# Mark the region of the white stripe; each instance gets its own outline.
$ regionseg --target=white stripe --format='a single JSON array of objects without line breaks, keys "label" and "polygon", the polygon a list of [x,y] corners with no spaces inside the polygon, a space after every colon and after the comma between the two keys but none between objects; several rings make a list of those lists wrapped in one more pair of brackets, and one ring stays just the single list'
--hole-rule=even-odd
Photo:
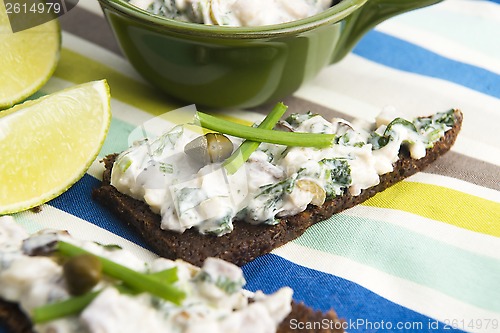
[{"label": "white stripe", "polygon": [[[74,83],[56,77],[52,77],[47,83],[47,84],[42,87],[40,91],[45,94],[49,94],[71,87],[75,85]],[[98,156],[91,165],[87,171],[87,173],[97,179],[102,180],[102,174],[104,170],[104,165],[100,162],[101,158]],[[111,100],[111,110],[115,109],[114,108],[114,104],[120,103],[112,98]],[[113,114],[113,118],[117,115]],[[137,114],[139,117],[140,113]]]},{"label": "white stripe", "polygon": [[455,143],[451,150],[460,154],[478,159],[489,163],[495,165],[500,166],[500,147],[496,141],[488,142],[478,142],[472,137],[466,137],[459,134]]},{"label": "white stripe", "polygon": [[[238,110],[234,109],[236,110],[225,110],[220,113],[222,113],[229,117],[233,117],[242,120],[253,123],[257,123],[263,120],[264,116],[263,114],[249,111],[247,110]],[[272,106],[269,110],[270,111],[272,110]]]},{"label": "white stripe", "polygon": [[372,220],[377,220],[390,223],[397,226],[436,240],[470,252],[500,260],[500,238],[488,235],[473,232],[444,223],[406,212],[384,208],[373,207],[358,205],[346,211],[342,214],[349,216]]},{"label": "white stripe", "polygon": [[72,82],[71,82],[58,78],[54,76],[41,88],[41,92],[45,94],[49,94],[71,87],[76,85]]},{"label": "white stripe", "polygon": [[338,64],[326,68],[314,79],[296,92],[295,96],[320,104],[354,117],[361,118],[371,121],[385,106],[391,105],[409,117],[421,116],[458,107],[464,114],[464,120],[461,132],[453,150],[461,153],[500,166],[500,147],[494,147],[493,143],[498,142],[497,133],[497,125],[500,121],[500,99],[489,96],[453,83],[438,79],[427,77],[390,68],[365,59],[354,54],[350,54]]},{"label": "white stripe", "polygon": [[[443,9],[449,11],[471,15],[486,19],[500,23],[500,6],[496,3],[491,1],[483,0],[447,0],[438,4],[440,10]],[[496,31],[497,34],[500,31]]]},{"label": "white stripe", "polygon": [[[491,47],[484,49],[477,49],[478,37],[485,41],[500,41],[500,6],[486,1],[448,0],[435,5],[392,18],[378,25],[375,30],[383,32],[427,49],[442,56],[489,70],[500,74],[500,64],[498,60],[500,48]],[[493,28],[486,30],[483,25],[478,26],[478,21]],[[439,27],[434,27],[438,17],[441,22]],[[466,18],[460,21],[460,26],[456,26],[460,18]]]},{"label": "white stripe", "polygon": [[[489,200],[500,202],[499,195],[497,191],[479,186],[453,178],[420,172],[406,180],[412,181],[428,183],[450,188],[483,198]],[[127,123],[138,126],[150,120],[155,117],[150,114],[113,98],[111,100],[111,109],[121,111],[112,114],[114,118],[119,119]],[[74,85],[73,83],[54,77],[41,89],[45,93],[52,93]],[[263,115],[255,113],[244,111],[233,113],[226,113],[229,115],[244,119],[251,121],[260,121]],[[492,155],[491,151],[495,151],[496,147],[483,145],[470,150],[476,150],[489,149],[485,153],[493,163],[500,166],[500,153]],[[102,163],[99,163],[99,157],[90,168],[88,173],[98,179],[101,179],[102,169]],[[459,138],[459,142],[467,139]],[[463,154],[466,156],[468,151],[464,151]],[[473,148],[471,147],[465,146],[465,148]],[[459,148],[462,145],[458,144]],[[456,151],[460,149],[453,149]]]},{"label": "white stripe", "polygon": [[[112,97],[111,100],[111,109],[113,113],[113,118],[119,119],[125,122],[133,125],[138,126],[143,123],[154,118],[155,116],[151,114],[119,100]],[[57,77],[52,77],[45,86],[41,89],[45,94],[49,94],[58,91],[75,85],[74,83]],[[117,112],[113,112],[113,110],[117,110]]]},{"label": "white stripe", "polygon": [[111,110],[118,110],[113,113],[113,117],[120,120],[132,125],[138,126],[156,117],[155,116],[147,112],[137,108],[136,107],[123,102],[112,97],[111,104]]},{"label": "white stripe", "polygon": [[101,16],[103,16],[103,13],[97,0],[80,0],[77,5],[78,6],[95,14]]},{"label": "white stripe", "polygon": [[475,196],[491,201],[495,202],[500,203],[500,191],[484,187],[471,183],[458,179],[446,176],[421,172],[420,172],[404,180],[409,181],[423,183],[427,184],[436,185],[469,194]]},{"label": "white stripe", "polygon": [[[111,110],[119,110],[119,112],[113,112],[113,118],[118,119],[130,124],[138,126],[154,117],[150,114],[111,97]],[[74,83],[53,76],[41,90],[45,94],[50,94],[75,85]],[[102,157],[98,156],[87,171],[88,174],[101,181],[104,169],[104,165],[100,161]]]},{"label": "white stripe", "polygon": [[98,46],[68,32],[64,31],[62,33],[63,43],[63,47],[80,54],[101,64],[113,69],[123,75],[143,83],[147,84],[146,82],[130,64],[127,60],[104,48]]},{"label": "white stripe", "polygon": [[105,169],[104,165],[105,164],[101,162],[102,157],[97,157],[95,161],[93,162],[89,168],[86,173],[91,176],[95,178],[100,181],[102,181],[103,173]]},{"label": "white stripe", "polygon": [[[467,322],[481,318],[500,319],[500,314],[465,303],[433,289],[396,277],[373,268],[342,257],[319,251],[293,243],[289,243],[273,251],[273,253],[302,266],[341,277],[358,284],[393,302],[443,322],[454,319],[463,320]],[[489,329],[477,330],[471,330],[477,332],[494,332],[490,325]],[[318,260],[311,260],[311,258],[321,258]]]},{"label": "white stripe", "polygon": [[[322,84],[328,84],[328,82],[324,82],[320,76],[314,81],[305,85],[295,92],[295,96],[305,99],[338,111],[355,118],[360,118],[372,121],[379,114],[383,107],[368,103],[360,98],[362,96],[352,96],[343,92],[337,91],[328,86]],[[337,80],[346,79],[338,75],[337,75]],[[294,110],[294,112],[304,112],[307,110]],[[327,68],[321,75],[329,70]]]},{"label": "white stripe", "polygon": [[424,48],[449,59],[472,65],[477,67],[484,68],[495,73],[500,74],[500,62],[496,59],[475,50],[468,48],[462,44],[449,40],[436,34],[431,31],[428,32],[418,28],[414,28],[410,26],[406,26],[399,22],[390,20],[378,26],[376,30],[380,31]]},{"label": "white stripe", "polygon": [[29,211],[20,213],[15,216],[17,222],[22,225],[30,234],[40,230],[45,229],[67,230],[73,237],[83,240],[93,241],[105,244],[116,244],[121,246],[135,255],[141,260],[146,262],[150,262],[158,256],[132,242],[112,233],[93,224],[68,213],[46,204],[42,206],[42,213],[33,213]]}]

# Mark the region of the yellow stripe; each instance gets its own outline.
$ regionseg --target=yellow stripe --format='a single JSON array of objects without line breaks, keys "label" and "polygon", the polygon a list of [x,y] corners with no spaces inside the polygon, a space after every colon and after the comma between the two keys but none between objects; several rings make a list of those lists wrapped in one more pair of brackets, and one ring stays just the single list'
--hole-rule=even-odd
[{"label": "yellow stripe", "polygon": [[[112,97],[146,112],[154,116],[159,116],[169,111],[185,106],[171,100],[160,91],[147,84],[142,83],[124,75],[112,68],[90,58],[86,57],[67,48],[63,48],[61,52],[61,58],[54,76],[73,83],[78,84],[100,79],[104,78],[107,79],[111,91]],[[236,122],[247,125],[251,125],[251,122],[226,114],[221,113],[217,116]],[[169,118],[172,122],[174,120]]]},{"label": "yellow stripe", "polygon": [[132,79],[105,65],[66,48],[61,49],[61,59],[55,72],[54,76],[76,84],[84,83],[90,81],[97,80],[105,78],[108,82],[111,92],[113,98],[142,110],[156,116],[180,107],[182,106],[170,100],[159,91],[148,85]]},{"label": "yellow stripe", "polygon": [[232,116],[232,115],[220,113],[221,114],[214,114],[214,116],[216,116],[226,120],[244,125],[249,126],[250,126],[254,123],[253,122],[243,119]]},{"label": "yellow stripe", "polygon": [[[500,206],[496,203],[457,191],[433,185],[411,182],[401,182],[365,202],[364,205],[396,209],[416,214],[473,231],[500,237]],[[63,47],[60,61],[54,76],[76,84],[106,78],[111,88],[112,97],[121,101],[156,116],[181,107],[150,86],[132,79],[109,67],[66,48]],[[245,123],[245,121],[225,115],[232,120]]]},{"label": "yellow stripe", "polygon": [[455,190],[435,185],[412,182],[400,182],[373,197],[365,202],[363,205],[401,210],[435,220],[444,222],[458,227],[485,234],[500,237],[500,206],[498,203],[475,196]]}]

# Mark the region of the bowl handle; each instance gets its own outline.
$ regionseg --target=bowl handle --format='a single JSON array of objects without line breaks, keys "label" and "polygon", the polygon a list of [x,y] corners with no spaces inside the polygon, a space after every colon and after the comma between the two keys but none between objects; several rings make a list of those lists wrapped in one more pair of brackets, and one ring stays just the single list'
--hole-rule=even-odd
[{"label": "bowl handle", "polygon": [[366,3],[346,18],[345,30],[343,33],[332,59],[332,63],[336,62],[340,60],[351,51],[363,35],[378,24],[390,18],[399,14],[438,3],[444,0],[367,0]]}]

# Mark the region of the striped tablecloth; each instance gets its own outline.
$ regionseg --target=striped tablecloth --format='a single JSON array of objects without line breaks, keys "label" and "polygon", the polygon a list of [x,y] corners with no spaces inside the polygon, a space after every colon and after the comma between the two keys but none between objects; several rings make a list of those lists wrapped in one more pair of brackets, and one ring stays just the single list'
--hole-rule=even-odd
[{"label": "striped tablecloth", "polygon": [[[324,114],[371,119],[388,104],[410,116],[424,115],[457,107],[464,112],[463,129],[452,151],[429,168],[367,201],[311,228],[300,238],[243,267],[248,289],[271,292],[286,284],[295,290],[294,298],[316,309],[327,310],[333,307],[345,321],[348,332],[446,332],[454,330],[478,332],[500,332],[500,11],[500,2],[481,0],[447,0],[437,5],[402,15],[381,24],[367,34],[344,60],[323,70],[318,77],[284,101],[292,111],[312,111]],[[120,53],[96,0],[81,0],[77,7],[62,17],[63,37],[62,55],[57,71],[41,93],[49,93],[71,85],[106,78],[111,88],[113,118],[108,136],[99,158],[126,148],[128,135],[133,128],[156,115],[182,106],[161,95],[142,80]],[[123,245],[149,261],[153,256],[137,236],[91,198],[91,191],[99,182],[102,165],[96,161],[85,176],[67,192],[45,205],[40,213],[27,212],[14,215],[31,232],[45,227],[68,229],[76,237]],[[233,112],[237,117],[259,118],[261,109],[250,112]]]}]

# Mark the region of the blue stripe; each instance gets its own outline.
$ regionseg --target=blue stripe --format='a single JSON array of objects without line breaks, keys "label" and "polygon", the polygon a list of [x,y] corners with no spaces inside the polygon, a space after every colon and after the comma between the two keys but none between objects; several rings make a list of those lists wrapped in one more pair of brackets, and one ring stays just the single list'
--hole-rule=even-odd
[{"label": "blue stripe", "polygon": [[500,98],[500,76],[488,70],[456,61],[447,58],[405,41],[378,31],[370,30],[360,41],[353,50],[354,53],[375,62],[394,68],[405,71],[450,81],[472,89],[495,97]]},{"label": "blue stripe", "polygon": [[92,199],[91,194],[93,189],[99,186],[101,182],[92,176],[85,174],[85,176],[76,183],[67,191],[58,197],[50,201],[49,204],[54,207],[69,213],[82,219],[90,222],[100,227],[120,236],[145,248],[149,248],[139,236],[131,227],[127,226],[116,217],[107,209]]},{"label": "blue stripe", "polygon": [[[353,282],[328,274],[300,266],[275,255],[270,254],[259,258],[243,267],[247,283],[246,288],[253,291],[262,290],[266,293],[272,293],[284,286],[290,286],[294,291],[294,300],[302,301],[307,305],[317,310],[327,311],[331,308],[335,309],[339,317],[346,320],[347,331],[352,332],[453,332],[460,332],[435,320],[392,302]],[[419,323],[413,325],[423,325],[418,329],[396,329],[397,324]]]},{"label": "blue stripe", "polygon": [[[275,255],[270,254],[261,257],[243,267],[247,283],[246,287],[250,290],[262,290],[267,293],[271,293],[283,286],[290,286],[294,291],[294,299],[319,310],[326,311],[333,307],[340,317],[345,319],[350,326],[348,332],[387,332],[396,331],[400,332],[403,330],[382,330],[378,325],[395,325],[399,322],[404,323],[421,323],[422,327],[418,332],[449,332],[442,323],[438,323],[433,319],[420,314],[389,301],[365,288],[347,280],[331,275],[297,265]],[[92,189],[99,186],[100,181],[91,176],[86,174],[83,178],[59,197],[51,201],[50,205],[90,222],[102,228],[112,232],[141,246],[148,248],[136,232],[126,226],[107,210],[91,198]],[[433,326],[428,325],[438,325],[438,330]]]}]

